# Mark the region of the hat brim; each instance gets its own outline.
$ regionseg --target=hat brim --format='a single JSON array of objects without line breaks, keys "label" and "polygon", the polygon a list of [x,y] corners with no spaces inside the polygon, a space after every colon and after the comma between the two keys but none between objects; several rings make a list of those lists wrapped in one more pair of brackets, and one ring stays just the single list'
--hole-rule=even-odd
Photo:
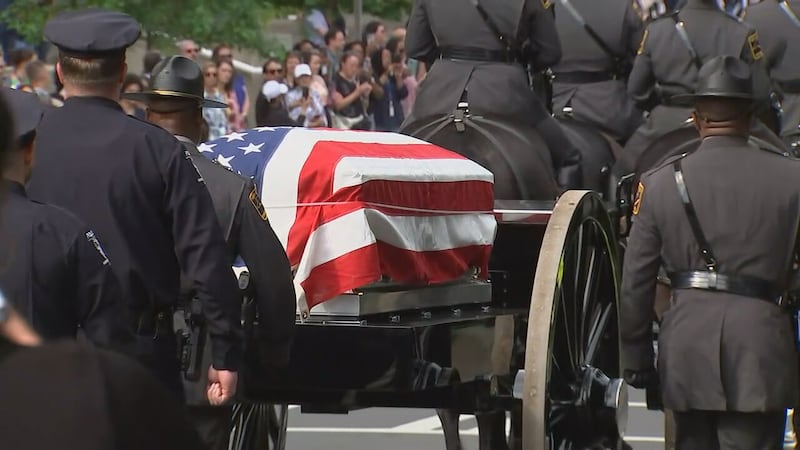
[{"label": "hat brim", "polygon": [[225,103],[185,93],[174,91],[157,90],[155,91],[150,91],[131,93],[124,93],[120,96],[125,99],[147,103],[152,100],[174,98],[179,98],[196,100],[200,102],[203,108],[226,108],[229,106]]},{"label": "hat brim", "polygon": [[692,106],[697,99],[706,98],[720,98],[737,99],[753,101],[756,99],[752,95],[743,93],[729,93],[721,92],[717,93],[709,92],[711,93],[689,94],[680,94],[670,97],[670,103],[679,106]]}]

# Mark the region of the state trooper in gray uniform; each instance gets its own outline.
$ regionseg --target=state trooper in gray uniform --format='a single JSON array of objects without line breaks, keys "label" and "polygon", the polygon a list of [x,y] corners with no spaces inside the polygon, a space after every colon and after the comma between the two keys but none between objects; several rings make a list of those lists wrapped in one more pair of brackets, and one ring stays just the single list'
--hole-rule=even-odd
[{"label": "state trooper in gray uniform", "polygon": [[[425,62],[429,68],[425,80],[419,85],[416,102],[404,124],[409,124],[418,119],[453,114],[461,100],[466,98],[471,114],[506,117],[513,121],[525,121],[535,127],[547,145],[557,173],[557,180],[562,187],[577,187],[580,183],[580,154],[545,108],[542,101],[531,89],[523,63],[530,62],[534,71],[543,70],[560,61],[561,52],[552,14],[552,0],[472,0],[415,0],[407,28],[405,51],[409,57]],[[506,45],[520,46],[526,41],[530,44],[528,53],[524,57],[509,51]],[[505,38],[503,43],[489,21]],[[478,2],[488,18],[484,18],[477,6]]]},{"label": "state trooper in gray uniform", "polygon": [[555,0],[554,5],[557,30],[563,53],[560,62],[552,67],[554,73],[553,92],[553,111],[557,116],[567,107],[571,108],[571,114],[576,120],[590,124],[621,142],[625,142],[642,122],[642,111],[637,108],[626,89],[626,81],[644,30],[640,10],[636,0]]},{"label": "state trooper in gray uniform", "polygon": [[[241,255],[247,265],[256,300],[255,304],[259,317],[259,326],[255,333],[257,337],[260,365],[279,369],[288,365],[295,328],[295,292],[288,258],[279,240],[270,226],[267,215],[253,182],[204,157],[195,146],[200,140],[203,108],[225,108],[226,104],[204,98],[203,72],[196,62],[182,56],[171,56],[158,64],[153,71],[150,89],[140,93],[124,94],[125,98],[142,101],[148,105],[147,120],[173,133],[186,149],[191,160],[204,180],[209,192],[229,250],[228,264],[232,264],[237,255]],[[184,388],[189,416],[210,450],[226,450],[228,446],[232,406],[210,406],[205,392],[207,383],[203,376],[211,362],[211,350],[209,345],[201,345],[202,349],[191,349],[200,355],[196,377],[191,375],[191,369],[185,371]],[[192,286],[182,283],[178,329],[187,329],[186,324],[200,315],[200,305]],[[200,333],[203,327],[194,327],[193,333]]]},{"label": "state trooper in gray uniform", "polygon": [[[623,368],[627,382],[637,388],[651,387],[660,379],[664,408],[674,411],[677,450],[710,449],[781,449],[785,409],[793,406],[798,393],[798,371],[791,313],[784,294],[789,287],[800,219],[800,161],[773,150],[761,149],[748,142],[754,108],[751,66],[735,56],[721,56],[708,61],[700,70],[697,94],[677,97],[694,101],[693,119],[702,139],[700,147],[688,156],[671,158],[660,167],[644,174],[633,205],[634,220],[624,259],[620,313]],[[658,272],[662,265],[667,269],[672,289],[671,305],[663,315],[659,335],[657,376],[655,371],[652,329],[654,299]]]},{"label": "state trooper in gray uniform", "polygon": [[649,117],[626,144],[622,155],[616,165],[615,172],[620,175],[632,172],[638,158],[645,149],[663,135],[681,127],[690,117],[691,109],[670,104],[669,96],[694,92],[697,80],[697,72],[700,65],[714,57],[724,55],[734,56],[760,67],[754,74],[759,101],[767,102],[769,95],[769,85],[767,76],[762,64],[763,54],[756,30],[720,10],[714,0],[688,0],[683,8],[653,21],[646,27],[628,82],[628,92],[642,109],[650,111]]},{"label": "state trooper in gray uniform", "polygon": [[781,136],[790,141],[800,140],[800,90],[800,0],[766,0],[746,8],[744,20],[757,29],[765,57],[766,66],[775,89],[781,98]]}]

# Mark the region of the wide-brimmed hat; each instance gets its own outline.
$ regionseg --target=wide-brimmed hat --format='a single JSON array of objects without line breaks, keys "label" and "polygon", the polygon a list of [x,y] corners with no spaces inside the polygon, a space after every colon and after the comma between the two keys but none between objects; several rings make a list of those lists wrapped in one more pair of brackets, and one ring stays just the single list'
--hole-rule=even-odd
[{"label": "wide-brimmed hat", "polygon": [[736,57],[730,56],[718,56],[705,63],[698,72],[698,82],[696,91],[692,94],[681,94],[670,97],[672,103],[683,105],[691,105],[697,98],[724,98],[750,100],[754,100],[752,71],[748,63]]},{"label": "wide-brimmed hat", "polygon": [[137,93],[128,93],[122,94],[123,98],[147,103],[148,101],[160,99],[179,98],[196,100],[205,108],[227,108],[228,104],[205,98],[204,93],[204,86],[203,73],[199,65],[191,59],[182,56],[174,55],[163,60],[155,66],[152,72],[149,90]]}]

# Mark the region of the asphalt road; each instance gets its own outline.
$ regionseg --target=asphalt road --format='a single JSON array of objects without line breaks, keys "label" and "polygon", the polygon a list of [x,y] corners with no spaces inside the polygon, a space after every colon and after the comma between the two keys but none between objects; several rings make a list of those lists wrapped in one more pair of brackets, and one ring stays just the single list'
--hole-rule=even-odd
[{"label": "asphalt road", "polygon": [[[444,443],[438,418],[433,410],[374,408],[356,411],[346,415],[301,414],[299,407],[290,407],[288,426],[287,450],[406,450],[444,449]],[[646,410],[643,391],[630,389],[629,418],[626,439],[636,450],[663,450],[663,417],[661,413]],[[466,450],[477,450],[477,424],[473,416],[462,416],[460,424],[463,444]]]}]

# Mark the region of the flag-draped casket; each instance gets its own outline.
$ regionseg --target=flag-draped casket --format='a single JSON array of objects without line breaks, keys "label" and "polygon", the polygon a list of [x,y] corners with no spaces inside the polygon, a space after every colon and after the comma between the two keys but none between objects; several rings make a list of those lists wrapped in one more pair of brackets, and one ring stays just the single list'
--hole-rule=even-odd
[{"label": "flag-draped casket", "polygon": [[462,278],[470,269],[478,269],[480,277],[485,277],[496,226],[493,210],[492,174],[477,164],[456,154],[415,138],[395,133],[318,129],[261,127],[229,135],[200,145],[203,156],[254,180],[259,190],[271,224],[284,247],[294,270],[300,312],[307,312],[316,305],[349,291],[372,284],[386,277],[395,282],[416,286],[448,282]]}]

